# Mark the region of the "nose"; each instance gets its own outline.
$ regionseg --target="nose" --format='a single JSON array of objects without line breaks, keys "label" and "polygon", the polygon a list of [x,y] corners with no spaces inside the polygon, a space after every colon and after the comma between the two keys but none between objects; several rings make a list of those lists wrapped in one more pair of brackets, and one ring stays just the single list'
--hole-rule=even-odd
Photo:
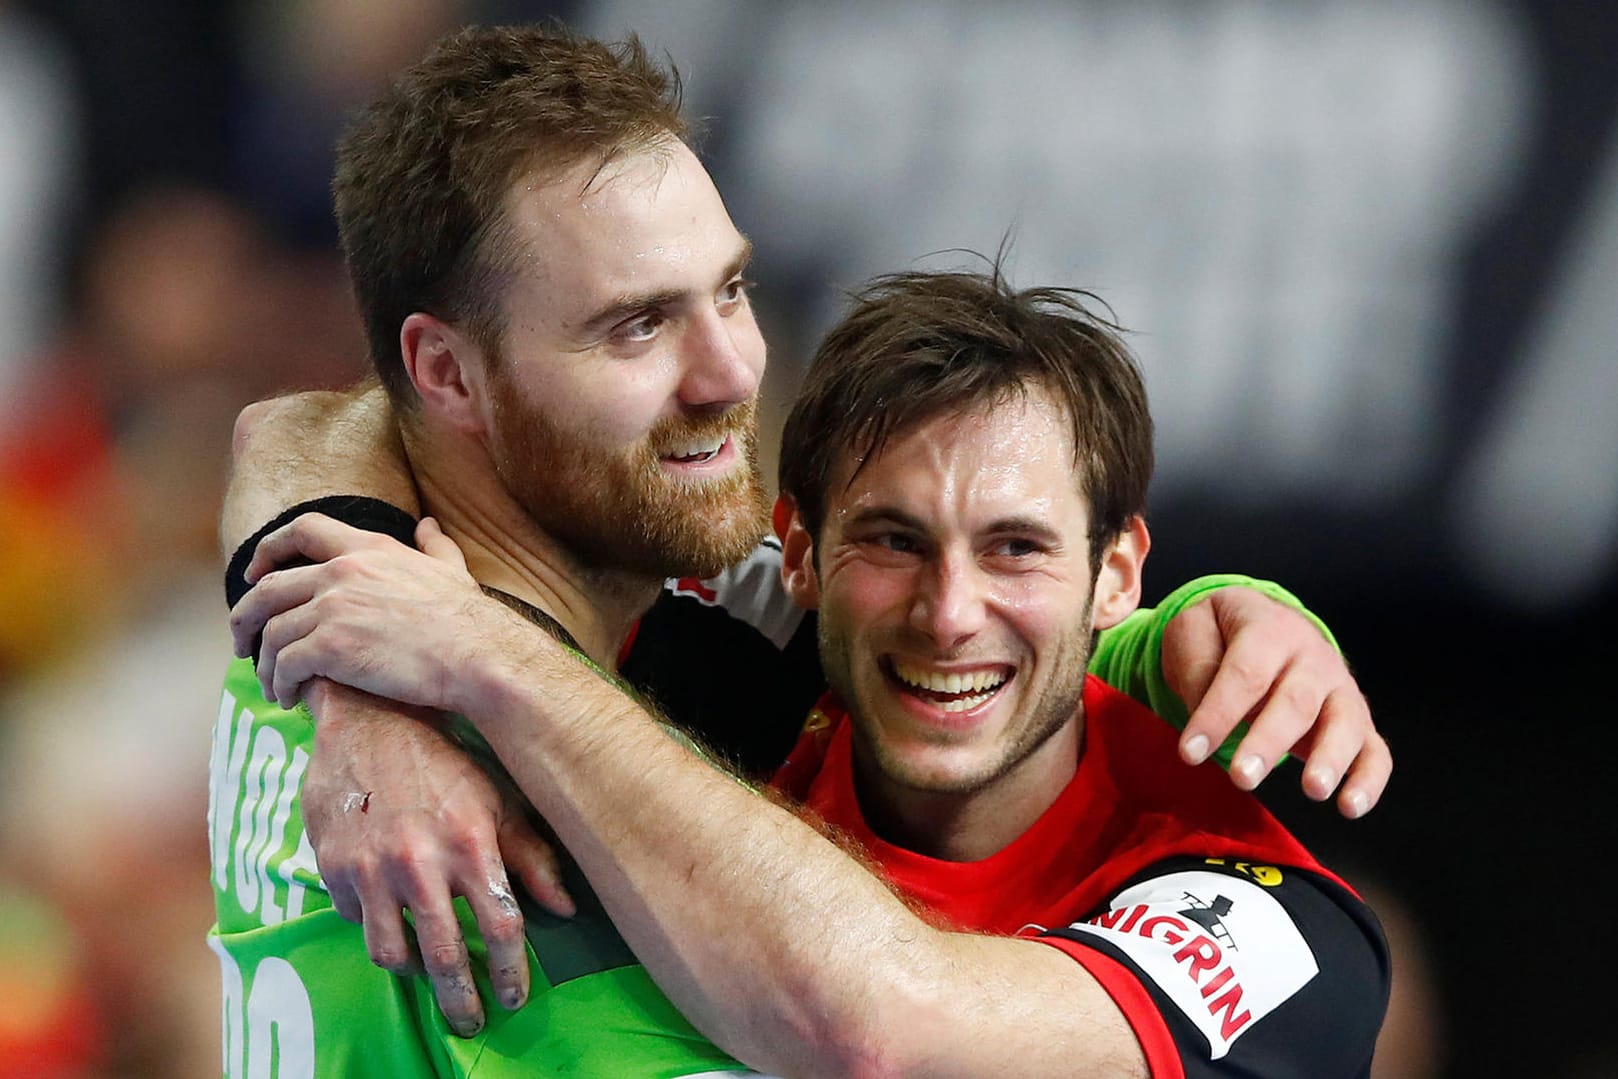
[{"label": "nose", "polygon": [[983,628],[987,617],[987,583],[981,569],[967,553],[944,551],[922,571],[910,611],[910,626],[928,637],[935,647],[946,650],[964,643]]},{"label": "nose", "polygon": [[757,395],[765,363],[765,346],[750,310],[745,308],[726,317],[715,308],[704,311],[693,322],[688,338],[679,396],[683,404],[692,409],[720,411],[753,399]]}]

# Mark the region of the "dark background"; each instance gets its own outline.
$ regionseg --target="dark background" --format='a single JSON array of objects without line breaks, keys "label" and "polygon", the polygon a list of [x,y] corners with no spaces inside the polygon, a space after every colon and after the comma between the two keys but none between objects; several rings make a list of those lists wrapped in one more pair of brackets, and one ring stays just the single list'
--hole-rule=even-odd
[{"label": "dark background", "polygon": [[[561,4],[0,0],[0,57],[26,57],[1,84],[0,232],[0,470],[1,737],[8,739],[3,877],[56,910],[67,943],[135,983],[152,927],[127,914],[112,933],[98,912],[195,886],[207,730],[223,641],[181,657],[167,644],[140,665],[197,672],[164,680],[176,703],[133,720],[112,689],[85,695],[84,728],[39,719],[127,661],[156,618],[179,632],[216,614],[154,613],[160,597],[215,588],[211,532],[234,409],[277,388],[341,384],[360,373],[363,354],[331,252],[329,149],[344,113],[448,24],[557,15],[604,37],[635,29],[682,67],[692,112],[706,118],[705,155],[738,223],[757,243],[757,302],[772,345],[772,417],[845,288],[880,270],[962,261],[949,247],[992,252],[1009,236],[1014,280],[1093,287],[1135,331],[1160,427],[1151,591],[1206,571],[1237,570],[1285,582],[1336,630],[1396,754],[1394,783],[1369,819],[1349,824],[1297,796],[1295,771],[1267,783],[1264,795],[1311,843],[1374,889],[1396,925],[1414,1033],[1383,1058],[1385,1075],[1618,1075],[1609,967],[1618,950],[1600,864],[1613,847],[1608,690],[1618,665],[1618,16],[1607,2],[1003,3],[614,2]],[[201,988],[163,1005],[100,1002],[101,1032],[79,1066],[113,1074],[212,1066],[205,898],[173,931]],[[134,723],[142,749],[71,824],[54,792],[84,779],[92,746],[116,746]],[[146,844],[174,819],[173,856],[105,861],[114,816],[134,813]]]}]

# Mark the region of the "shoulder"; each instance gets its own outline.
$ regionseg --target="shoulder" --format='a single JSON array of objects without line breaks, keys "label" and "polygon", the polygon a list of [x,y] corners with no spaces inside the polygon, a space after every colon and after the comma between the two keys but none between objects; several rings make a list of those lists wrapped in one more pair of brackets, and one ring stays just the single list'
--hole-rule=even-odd
[{"label": "shoulder", "polygon": [[1222,858],[1174,857],[1140,871],[1097,909],[1072,925],[1047,930],[1043,939],[1083,962],[1118,997],[1133,998],[1132,1023],[1143,1009],[1156,1014],[1189,1074],[1364,1075],[1386,1007],[1389,984],[1388,950],[1376,919],[1364,903],[1332,878],[1307,869]]},{"label": "shoulder", "polygon": [[1119,803],[1131,818],[1143,823],[1132,833],[1139,866],[1179,853],[1267,859],[1320,871],[1319,863],[1251,793],[1237,788],[1216,762],[1188,765],[1178,756],[1177,733],[1142,705],[1092,677],[1085,691],[1085,754],[1090,776],[1102,775],[1119,792]]},{"label": "shoulder", "polygon": [[658,702],[671,719],[691,730],[752,774],[768,774],[786,755],[802,717],[823,689],[813,615],[797,607],[780,583],[781,550],[774,539],[762,541],[746,559],[715,577],[670,579],[653,606],[642,619],[620,669],[625,678]]},{"label": "shoulder", "polygon": [[805,613],[786,593],[781,582],[782,551],[779,542],[772,538],[760,542],[745,559],[710,578],[672,578],[666,581],[658,605],[693,612],[703,609],[719,612],[751,628],[779,649],[786,649],[805,618]]}]

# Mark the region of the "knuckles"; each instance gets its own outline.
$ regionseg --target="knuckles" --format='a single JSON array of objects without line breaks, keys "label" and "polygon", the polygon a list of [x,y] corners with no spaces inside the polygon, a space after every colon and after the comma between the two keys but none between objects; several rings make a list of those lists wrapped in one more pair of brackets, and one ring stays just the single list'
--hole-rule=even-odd
[{"label": "knuckles", "polygon": [[1220,669],[1227,683],[1249,695],[1250,699],[1255,699],[1260,691],[1269,687],[1271,679],[1253,660],[1245,655],[1232,652],[1227,654]]},{"label": "knuckles", "polygon": [[[462,988],[458,975],[468,964],[468,953],[465,945],[457,935],[452,939],[429,943],[422,941],[422,962],[429,975],[437,980],[449,975],[458,988]],[[418,940],[420,931],[418,927]]]},{"label": "knuckles", "polygon": [[407,948],[390,943],[374,945],[368,950],[373,964],[381,968],[396,974],[410,973],[415,967]]},{"label": "knuckles", "polygon": [[479,927],[486,942],[497,946],[515,944],[523,938],[523,917],[514,907],[508,908],[502,905],[494,912],[479,918]]},{"label": "knuckles", "polygon": [[1299,677],[1290,677],[1283,680],[1275,690],[1275,697],[1285,709],[1285,714],[1294,721],[1294,725],[1312,722],[1319,712],[1325,696],[1314,684]]}]

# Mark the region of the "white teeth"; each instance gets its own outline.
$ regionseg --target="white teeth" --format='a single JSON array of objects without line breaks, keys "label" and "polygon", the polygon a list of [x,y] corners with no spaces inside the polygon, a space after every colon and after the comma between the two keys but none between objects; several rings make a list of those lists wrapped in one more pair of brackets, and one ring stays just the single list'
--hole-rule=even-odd
[{"label": "white teeth", "polygon": [[[912,666],[896,660],[892,663],[894,671],[901,681],[914,687],[940,693],[953,693],[971,692],[979,695],[975,703],[969,697],[967,707],[982,700],[1006,681],[1007,674],[1002,669],[990,669],[964,673],[958,672],[945,673]],[[962,702],[949,702],[943,705],[947,710],[960,710],[952,706]]]},{"label": "white teeth", "polygon": [[976,695],[938,703],[938,707],[945,712],[963,712],[977,706],[987,700],[993,694],[987,693]]},{"label": "white teeth", "polygon": [[723,445],[725,439],[721,438],[715,441],[704,443],[689,443],[671,446],[664,453],[665,458],[686,459],[700,456],[705,457],[710,457],[717,453]]}]

